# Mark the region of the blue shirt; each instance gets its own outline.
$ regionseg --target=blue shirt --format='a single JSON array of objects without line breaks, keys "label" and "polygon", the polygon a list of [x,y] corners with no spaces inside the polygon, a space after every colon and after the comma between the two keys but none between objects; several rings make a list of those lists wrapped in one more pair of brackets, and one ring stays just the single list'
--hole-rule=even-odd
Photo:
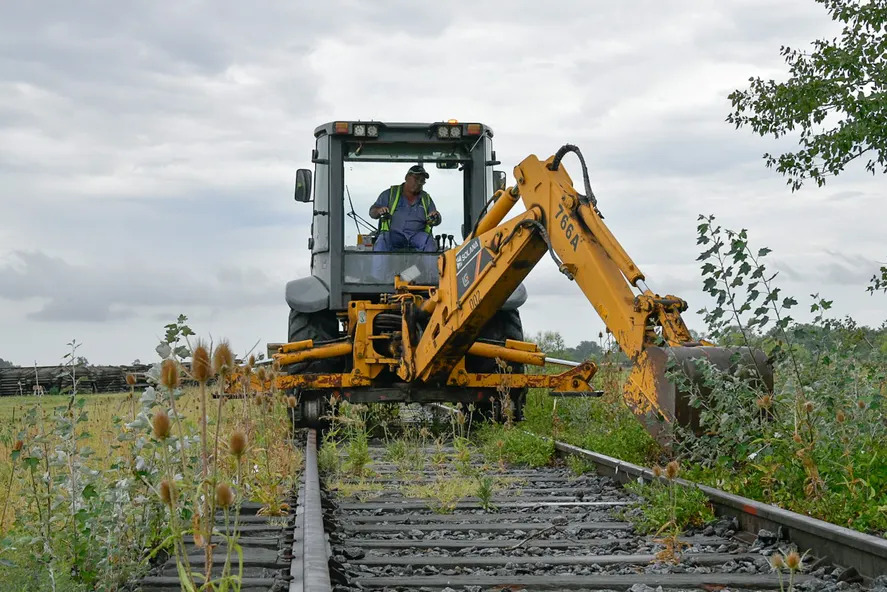
[{"label": "blue shirt", "polygon": [[[396,211],[391,212],[390,230],[402,232],[408,238],[420,232],[424,233],[426,224],[426,214],[422,204],[421,192],[413,204],[411,204],[401,188],[401,194],[397,204]],[[373,207],[390,207],[391,192],[389,188],[381,193],[375,203]],[[429,195],[427,199],[428,213],[436,211],[436,206]]]}]

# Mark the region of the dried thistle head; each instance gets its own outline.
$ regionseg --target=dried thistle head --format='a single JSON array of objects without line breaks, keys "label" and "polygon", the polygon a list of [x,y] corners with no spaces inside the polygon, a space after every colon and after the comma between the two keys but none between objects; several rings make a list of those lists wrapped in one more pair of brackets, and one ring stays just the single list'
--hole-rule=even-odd
[{"label": "dried thistle head", "polygon": [[23,446],[23,441],[19,438],[14,444],[12,450],[14,451],[18,451],[22,450]]},{"label": "dried thistle head", "polygon": [[275,359],[272,363],[272,370],[276,373],[280,371],[281,367],[279,361]]},{"label": "dried thistle head", "polygon": [[134,374],[132,373],[127,373],[125,378],[127,386],[134,386],[136,383],[136,378]]},{"label": "dried thistle head", "polygon": [[807,413],[812,413],[814,410],[814,405],[811,401],[807,401],[804,405],[804,408]]},{"label": "dried thistle head", "polygon": [[652,471],[655,478],[661,478],[663,475],[663,471],[662,467],[657,464],[653,467]]},{"label": "dried thistle head", "polygon": [[838,410],[836,414],[836,420],[838,423],[842,423],[846,420],[846,416],[843,410]]},{"label": "dried thistle head", "polygon": [[220,483],[216,489],[216,503],[218,507],[225,508],[230,507],[234,501],[234,493],[230,486],[226,483]]},{"label": "dried thistle head", "polygon": [[800,554],[796,551],[791,551],[785,558],[785,563],[788,568],[792,571],[797,571],[801,569],[802,565],[802,560]]},{"label": "dried thistle head", "polygon": [[756,405],[761,409],[768,410],[772,407],[773,401],[772,396],[768,394],[764,394],[756,400]]},{"label": "dried thistle head", "polygon": [[266,375],[266,370],[264,366],[261,366],[257,369],[256,374],[257,378],[264,388],[264,384],[266,381],[267,376]]},{"label": "dried thistle head", "polygon": [[793,441],[796,443],[800,444],[802,441],[802,439],[799,433],[797,432],[795,432],[793,436]]},{"label": "dried thistle head", "polygon": [[152,419],[152,425],[154,436],[160,440],[164,440],[169,436],[171,423],[168,415],[165,410],[161,408],[156,411]]},{"label": "dried thistle head", "polygon": [[254,354],[251,354],[248,359],[248,366],[252,368],[253,367],[255,367],[256,363],[256,358]]},{"label": "dried thistle head", "polygon": [[209,352],[207,346],[202,340],[198,340],[193,352],[192,357],[191,371],[194,378],[197,382],[205,384],[212,375],[212,367]]},{"label": "dried thistle head", "polygon": [[779,569],[784,568],[785,564],[783,556],[779,553],[774,553],[770,559],[770,563],[771,567],[775,569]]},{"label": "dried thistle head", "polygon": [[298,404],[297,398],[295,396],[291,395],[287,397],[287,407],[290,408],[295,408]]},{"label": "dried thistle head", "polygon": [[666,477],[671,480],[675,479],[678,475],[680,471],[679,464],[674,460],[669,462],[666,466],[665,471]]},{"label": "dried thistle head", "polygon": [[242,430],[238,429],[231,434],[229,442],[229,447],[230,451],[235,457],[240,458],[246,450],[247,439],[245,434]]},{"label": "dried thistle head", "polygon": [[159,489],[159,494],[161,499],[166,506],[172,507],[174,500],[175,492],[173,486],[168,480],[164,479],[160,484]]},{"label": "dried thistle head", "polygon": [[192,530],[194,542],[195,546],[199,548],[204,548],[206,544],[206,541],[200,531],[200,517],[198,513],[194,513],[191,520]]},{"label": "dried thistle head", "polygon": [[234,355],[227,340],[222,340],[215,349],[213,353],[213,371],[215,374],[226,375],[234,366]]},{"label": "dried thistle head", "polygon": [[857,403],[857,405],[858,409],[863,410],[867,409],[866,408],[866,405],[864,401],[860,400]]},{"label": "dried thistle head", "polygon": [[177,362],[172,359],[165,359],[161,366],[161,384],[169,390],[173,390],[177,388],[180,383],[179,368]]}]

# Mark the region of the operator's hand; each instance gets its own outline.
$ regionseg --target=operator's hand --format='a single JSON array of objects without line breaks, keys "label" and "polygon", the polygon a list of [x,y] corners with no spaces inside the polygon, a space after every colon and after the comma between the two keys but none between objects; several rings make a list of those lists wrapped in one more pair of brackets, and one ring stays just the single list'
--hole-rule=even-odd
[{"label": "operator's hand", "polygon": [[430,225],[435,226],[441,224],[441,216],[439,212],[435,210],[428,214],[427,221]]},{"label": "operator's hand", "polygon": [[378,209],[378,212],[379,218],[384,219],[390,217],[390,212],[388,207],[383,206]]}]

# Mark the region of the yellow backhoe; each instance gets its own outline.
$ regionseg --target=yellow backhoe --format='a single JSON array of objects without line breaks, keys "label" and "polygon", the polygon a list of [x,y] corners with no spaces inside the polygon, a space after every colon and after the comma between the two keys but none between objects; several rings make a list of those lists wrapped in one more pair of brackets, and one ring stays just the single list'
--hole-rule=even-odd
[{"label": "yellow backhoe", "polygon": [[[722,370],[750,372],[772,389],[772,371],[763,352],[721,347],[693,339],[681,315],[688,305],[679,296],[657,294],[647,287],[644,275],[605,225],[592,190],[585,161],[577,147],[566,145],[543,161],[531,154],[513,168],[514,184],[505,188],[500,175],[498,189],[478,209],[467,197],[462,243],[433,253],[399,253],[389,275],[365,294],[347,287],[349,255],[382,256],[370,249],[325,253],[342,262],[344,282],[333,296],[334,280],[320,281],[327,289],[326,300],[313,312],[291,311],[291,338],[311,334],[292,330],[292,315],[334,314],[338,326],[314,337],[269,345],[270,358],[281,365],[276,387],[301,395],[300,420],[305,426],[318,422],[330,395],[353,401],[464,401],[493,410],[502,391],[514,393],[514,404],[520,406],[526,388],[543,387],[558,395],[595,395],[592,380],[598,367],[592,362],[553,361],[569,368],[558,374],[527,371],[553,362],[536,345],[501,331],[491,340],[489,329],[535,265],[548,255],[567,279],[578,285],[632,364],[624,389],[624,398],[653,435],[665,443],[671,436],[670,423],[698,426],[698,411],[689,404],[690,394],[667,378],[668,366],[680,368],[694,382],[697,378],[693,361],[705,357]],[[373,139],[354,136],[355,126],[374,123],[334,122],[318,129],[315,163],[332,171],[352,154],[402,155],[427,162],[437,154],[440,170],[453,170],[446,157],[472,165],[471,144],[481,141],[470,134],[468,125],[481,130],[478,136],[485,139],[486,126],[449,121],[435,124],[378,124]],[[584,194],[578,192],[562,161],[568,153],[575,153],[581,163]],[[320,198],[315,191],[315,208],[324,205],[330,229],[336,226],[335,196]],[[296,199],[299,195],[310,187],[310,174],[297,173]],[[477,163],[486,168],[497,162],[488,149]],[[403,137],[411,125],[423,132],[419,139]],[[526,210],[506,220],[518,200],[522,200]],[[461,126],[458,140],[448,133],[455,126]],[[324,190],[335,193],[334,183],[326,181]],[[440,128],[445,126],[447,146],[442,142]],[[300,295],[312,287],[302,280]],[[465,183],[467,195],[474,187],[470,180]]]}]

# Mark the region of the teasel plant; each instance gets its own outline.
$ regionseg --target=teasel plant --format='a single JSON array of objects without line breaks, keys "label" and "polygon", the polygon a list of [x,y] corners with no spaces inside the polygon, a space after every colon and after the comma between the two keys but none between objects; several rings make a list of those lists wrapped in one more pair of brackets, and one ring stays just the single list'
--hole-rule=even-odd
[{"label": "teasel plant", "polygon": [[[165,548],[171,541],[176,562],[177,570],[182,588],[189,591],[197,590],[193,579],[183,535],[184,530],[179,523],[179,504],[181,500],[175,481],[173,462],[170,457],[170,453],[168,440],[172,429],[170,417],[162,406],[154,412],[151,422],[153,436],[159,443],[161,458],[161,473],[163,477],[157,488],[158,497],[168,509],[170,535],[157,548]],[[163,386],[169,388],[172,373],[163,372],[161,376]]]},{"label": "teasel plant", "polygon": [[167,358],[162,362],[160,380],[161,385],[168,395],[169,406],[172,412],[178,433],[179,440],[180,458],[183,479],[187,474],[186,445],[187,443],[181,418],[176,406],[176,392],[181,383],[180,366],[177,360],[173,358]]},{"label": "teasel plant", "polygon": [[210,581],[213,562],[213,531],[215,522],[213,500],[213,493],[210,488],[212,483],[209,478],[208,432],[207,428],[208,420],[207,384],[212,376],[212,364],[208,347],[202,340],[198,340],[192,352],[191,371],[191,377],[198,383],[199,401],[199,411],[198,422],[200,431],[201,451],[201,475],[197,498],[199,511],[194,513],[192,520],[193,534],[195,545],[204,549],[205,563],[204,581]]},{"label": "teasel plant", "polygon": [[137,412],[136,408],[135,387],[136,381],[137,383],[136,376],[132,373],[127,373],[125,379],[126,383],[130,389],[130,393],[128,398],[130,403],[131,411],[131,421],[135,421]]}]

